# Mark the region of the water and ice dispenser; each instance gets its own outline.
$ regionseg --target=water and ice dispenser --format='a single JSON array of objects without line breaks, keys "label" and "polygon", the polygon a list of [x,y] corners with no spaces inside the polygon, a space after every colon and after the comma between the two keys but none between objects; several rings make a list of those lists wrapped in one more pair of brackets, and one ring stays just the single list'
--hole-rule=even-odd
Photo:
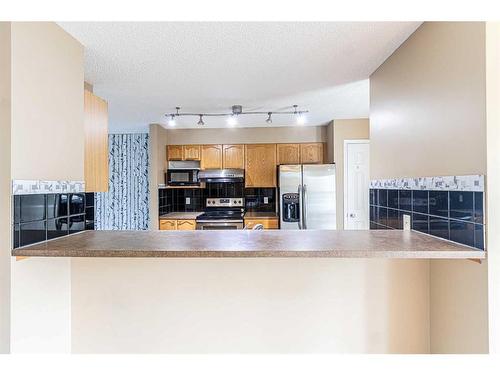
[{"label": "water and ice dispenser", "polygon": [[282,195],[282,220],[285,222],[299,222],[300,218],[299,193],[286,193]]}]

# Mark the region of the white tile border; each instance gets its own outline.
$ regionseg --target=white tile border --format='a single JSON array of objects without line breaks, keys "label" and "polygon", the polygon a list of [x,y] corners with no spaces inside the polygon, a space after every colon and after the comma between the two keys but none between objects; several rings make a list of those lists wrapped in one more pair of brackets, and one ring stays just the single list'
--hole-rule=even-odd
[{"label": "white tile border", "polygon": [[12,180],[12,195],[42,194],[59,193],[81,193],[85,192],[85,181],[80,181],[58,180],[53,181],[43,180]]},{"label": "white tile border", "polygon": [[407,178],[383,179],[370,180],[370,188],[376,189],[409,190],[430,190],[453,191],[469,191],[484,192],[484,175],[467,175],[463,176],[441,176],[429,177]]}]

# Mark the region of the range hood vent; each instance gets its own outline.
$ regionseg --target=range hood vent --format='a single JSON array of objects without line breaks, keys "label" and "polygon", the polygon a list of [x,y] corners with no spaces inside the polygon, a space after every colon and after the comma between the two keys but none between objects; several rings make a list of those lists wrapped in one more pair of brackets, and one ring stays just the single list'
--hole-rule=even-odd
[{"label": "range hood vent", "polygon": [[244,169],[214,169],[212,170],[203,170],[199,172],[198,177],[200,181],[205,182],[244,182]]}]

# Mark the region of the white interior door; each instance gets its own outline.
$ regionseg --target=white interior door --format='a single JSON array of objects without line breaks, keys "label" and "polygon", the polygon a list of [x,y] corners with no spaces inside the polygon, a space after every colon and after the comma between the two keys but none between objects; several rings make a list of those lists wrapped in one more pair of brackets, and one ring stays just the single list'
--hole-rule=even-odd
[{"label": "white interior door", "polygon": [[348,230],[357,229],[369,229],[369,140],[346,140],[344,143],[344,229]]}]

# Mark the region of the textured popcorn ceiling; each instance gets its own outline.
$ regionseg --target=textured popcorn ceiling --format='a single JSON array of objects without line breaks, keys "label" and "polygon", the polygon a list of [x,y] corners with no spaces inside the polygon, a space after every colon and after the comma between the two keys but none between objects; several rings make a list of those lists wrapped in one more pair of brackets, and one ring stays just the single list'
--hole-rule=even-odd
[{"label": "textured popcorn ceiling", "polygon": [[[242,104],[245,110],[285,110],[294,103],[311,111],[307,118],[307,125],[325,124],[333,119],[367,117],[369,113],[369,86],[367,78],[421,23],[416,22],[251,23],[183,23],[85,22],[59,24],[86,47],[85,79],[94,85],[94,92],[109,101],[110,131],[144,131],[149,123],[166,123],[165,113],[172,112],[178,104],[183,111],[206,112],[228,111],[233,104]],[[266,115],[239,118],[239,126],[270,126],[265,123]],[[225,118],[205,118],[206,127],[227,127]],[[290,125],[295,123],[290,116],[273,116],[273,126]],[[198,117],[178,119],[176,127],[197,127]]]}]

